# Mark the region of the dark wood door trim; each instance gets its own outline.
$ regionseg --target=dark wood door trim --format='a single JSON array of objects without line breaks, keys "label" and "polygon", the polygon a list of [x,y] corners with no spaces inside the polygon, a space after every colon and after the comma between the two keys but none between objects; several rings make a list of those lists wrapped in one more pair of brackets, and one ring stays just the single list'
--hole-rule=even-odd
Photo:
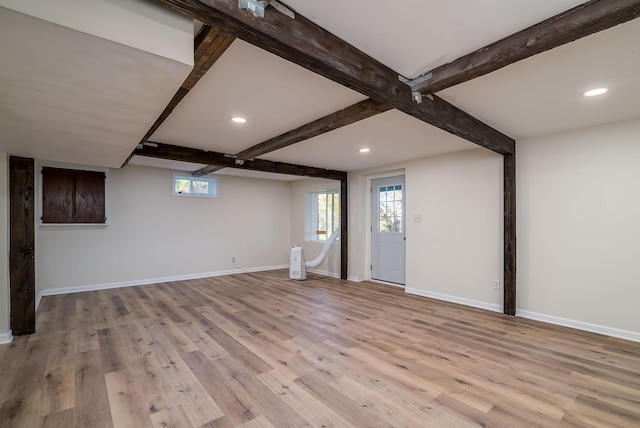
[{"label": "dark wood door trim", "polygon": [[9,251],[10,301],[10,326],[13,336],[35,333],[35,265],[34,196],[34,159],[11,156],[9,160],[9,230],[10,240]]}]

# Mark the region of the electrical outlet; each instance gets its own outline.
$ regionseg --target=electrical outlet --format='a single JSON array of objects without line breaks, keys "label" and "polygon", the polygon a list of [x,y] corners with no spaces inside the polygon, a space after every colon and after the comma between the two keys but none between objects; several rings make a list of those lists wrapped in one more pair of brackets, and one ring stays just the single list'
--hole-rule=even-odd
[{"label": "electrical outlet", "polygon": [[231,256],[231,262],[235,263],[236,261],[236,256]]},{"label": "electrical outlet", "polygon": [[495,290],[499,290],[500,288],[500,280],[496,279],[493,282],[493,289]]}]

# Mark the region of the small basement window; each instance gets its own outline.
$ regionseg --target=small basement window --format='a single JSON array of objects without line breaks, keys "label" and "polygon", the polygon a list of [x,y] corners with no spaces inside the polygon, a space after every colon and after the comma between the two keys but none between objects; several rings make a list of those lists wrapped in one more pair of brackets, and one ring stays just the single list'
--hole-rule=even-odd
[{"label": "small basement window", "polygon": [[105,172],[57,168],[42,167],[42,215],[41,219],[43,224],[106,224],[105,184],[106,177]]},{"label": "small basement window", "polygon": [[214,198],[218,197],[218,192],[217,179],[212,177],[197,177],[181,174],[173,174],[173,196],[189,196]]}]

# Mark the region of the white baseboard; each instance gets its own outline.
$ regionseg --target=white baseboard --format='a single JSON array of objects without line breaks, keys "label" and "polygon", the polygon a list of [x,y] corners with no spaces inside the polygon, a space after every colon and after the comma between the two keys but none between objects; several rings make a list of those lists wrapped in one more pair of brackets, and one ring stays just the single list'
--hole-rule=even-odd
[{"label": "white baseboard", "polygon": [[44,296],[83,292],[126,287],[136,286],[160,283],[198,279],[221,276],[244,273],[267,271],[288,268],[290,265],[277,265],[275,266],[270,266],[251,268],[246,268],[213,272],[166,277],[128,281],[124,282],[87,285],[72,287],[44,289],[39,291],[36,301],[36,311],[38,308],[42,297]]},{"label": "white baseboard", "polygon": [[8,331],[10,332],[0,334],[0,344],[7,344],[12,342],[13,338],[11,331]]},{"label": "white baseboard", "polygon": [[368,281],[376,283],[390,286],[403,289],[406,289],[406,286],[402,284],[395,283],[384,281],[373,279],[371,279]]},{"label": "white baseboard", "polygon": [[[545,322],[551,324],[573,328],[580,330],[591,332],[636,342],[640,342],[640,333],[585,322],[520,309],[516,309],[516,316],[529,319]],[[431,292],[419,289],[405,288],[405,292],[407,293],[449,302],[456,303],[497,312],[502,312],[502,306],[443,294]]]},{"label": "white baseboard", "polygon": [[309,268],[308,267],[307,272],[308,272],[328,277],[340,279],[340,275],[339,273],[331,272],[320,270]]},{"label": "white baseboard", "polygon": [[362,282],[366,279],[363,278],[360,278],[356,276],[353,276],[349,275],[347,279],[348,281],[355,282]]},{"label": "white baseboard", "polygon": [[405,291],[406,293],[435,299],[464,305],[496,312],[502,312],[502,306],[497,304],[492,304],[484,302],[438,293],[426,291],[425,290],[405,287]]},{"label": "white baseboard", "polygon": [[623,339],[636,342],[640,342],[640,332],[635,332],[594,324],[570,319],[549,315],[534,312],[525,310],[517,309],[516,312],[516,316],[548,323],[577,329]]}]

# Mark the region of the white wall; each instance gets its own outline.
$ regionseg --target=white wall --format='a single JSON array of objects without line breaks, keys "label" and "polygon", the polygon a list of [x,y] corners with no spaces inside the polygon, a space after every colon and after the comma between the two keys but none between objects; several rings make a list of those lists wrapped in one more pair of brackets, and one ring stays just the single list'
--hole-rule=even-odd
[{"label": "white wall", "polygon": [[[497,311],[502,311],[502,290],[493,290],[494,279],[503,280],[502,165],[502,157],[483,149],[472,149],[349,174],[350,208],[349,277],[355,280],[370,279],[370,183],[372,178],[404,174],[406,182],[406,292],[453,301]],[[416,216],[421,217],[421,223],[417,222]]]},{"label": "white wall", "polygon": [[[300,245],[303,249],[306,260],[313,260],[321,251],[324,245],[323,243],[310,241],[305,241],[305,218],[306,214],[305,207],[305,194],[316,191],[340,189],[340,182],[334,180],[312,179],[304,179],[291,182],[291,245]],[[340,257],[340,244],[337,240],[332,246],[325,260],[317,267],[309,270],[327,275],[339,277],[341,268]]]},{"label": "white wall", "polygon": [[130,165],[122,169],[110,170],[109,183],[108,227],[61,227],[41,226],[37,228],[36,276],[39,291],[72,287],[97,285],[235,271],[230,256],[235,255],[237,262],[243,269],[287,265],[290,240],[290,191],[288,182],[263,180],[226,176],[218,176],[220,198],[214,199],[172,196],[172,171]]},{"label": "white wall", "polygon": [[8,221],[8,161],[6,153],[0,153],[0,344],[9,340],[11,336],[9,330],[9,298],[8,249],[8,230],[9,226]]},{"label": "white wall", "polygon": [[502,311],[502,291],[492,289],[495,278],[502,282],[503,273],[502,168],[502,157],[483,149],[475,149],[408,162],[406,166],[407,256],[407,272],[406,288],[408,292],[450,300],[498,311]]},{"label": "white wall", "polygon": [[[640,340],[640,313],[637,306],[640,301],[640,119],[618,124],[517,142],[517,149],[518,305],[519,313],[566,324],[568,320],[578,321],[578,327],[600,331],[599,326],[636,333],[635,339]],[[627,334],[622,337],[635,338]]]}]

